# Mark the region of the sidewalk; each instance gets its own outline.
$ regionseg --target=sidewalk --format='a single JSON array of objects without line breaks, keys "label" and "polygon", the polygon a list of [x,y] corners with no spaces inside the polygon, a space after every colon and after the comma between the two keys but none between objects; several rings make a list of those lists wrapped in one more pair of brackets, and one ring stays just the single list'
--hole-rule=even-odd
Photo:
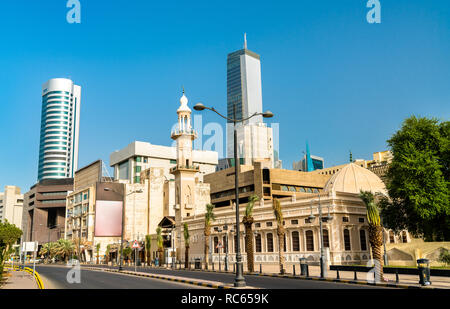
[{"label": "sidewalk", "polygon": [[39,288],[34,279],[32,275],[24,271],[13,271],[11,270],[7,272],[8,276],[6,277],[7,279],[5,283],[2,287],[2,289],[39,289]]},{"label": "sidewalk", "polygon": [[[432,288],[450,289],[450,277],[431,276],[430,280],[432,284],[427,287]],[[419,283],[419,275],[413,275],[399,274],[399,280],[398,285],[404,285],[422,287]],[[279,264],[268,265],[262,265],[262,274],[279,274]],[[354,272],[348,271],[339,271],[339,277],[343,280],[354,280]],[[309,276],[314,277],[320,277],[320,266],[309,266]],[[373,277],[368,278],[366,272],[357,272],[357,280],[362,281],[373,280]],[[386,283],[396,284],[396,274],[384,274],[384,278],[388,280]],[[326,278],[331,279],[337,279],[337,271],[328,269]],[[286,274],[293,275],[293,264],[287,262],[286,267]],[[295,264],[295,273],[298,277],[300,273],[300,268],[299,264]],[[260,273],[260,265],[255,263],[255,272]],[[214,268],[215,272],[219,270],[218,263],[215,263]],[[210,263],[209,269],[211,272],[212,266]],[[244,272],[246,273],[246,265],[244,265]],[[222,262],[221,268],[223,273],[223,264]],[[231,272],[234,266],[230,265],[231,270]]]}]

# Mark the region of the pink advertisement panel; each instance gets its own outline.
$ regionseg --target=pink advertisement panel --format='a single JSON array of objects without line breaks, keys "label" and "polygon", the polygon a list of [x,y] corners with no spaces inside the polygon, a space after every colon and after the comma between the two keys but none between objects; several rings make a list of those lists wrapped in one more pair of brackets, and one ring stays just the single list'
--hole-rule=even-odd
[{"label": "pink advertisement panel", "polygon": [[111,236],[109,237],[121,236],[122,230],[122,213],[123,201],[107,201],[97,200],[96,204],[95,227],[95,236]]}]

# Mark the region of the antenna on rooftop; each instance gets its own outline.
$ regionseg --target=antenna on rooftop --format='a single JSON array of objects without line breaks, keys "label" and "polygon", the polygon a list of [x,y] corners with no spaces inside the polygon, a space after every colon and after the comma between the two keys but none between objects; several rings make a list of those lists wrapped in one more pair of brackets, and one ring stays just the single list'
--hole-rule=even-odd
[{"label": "antenna on rooftop", "polygon": [[[107,178],[106,182],[112,182],[112,178],[109,173],[107,168],[103,161],[101,161],[102,165],[102,176],[105,175],[106,175],[106,180]],[[103,182],[103,179],[102,180]]]},{"label": "antenna on rooftop", "polygon": [[244,49],[247,49],[247,42],[246,33],[244,33]]}]

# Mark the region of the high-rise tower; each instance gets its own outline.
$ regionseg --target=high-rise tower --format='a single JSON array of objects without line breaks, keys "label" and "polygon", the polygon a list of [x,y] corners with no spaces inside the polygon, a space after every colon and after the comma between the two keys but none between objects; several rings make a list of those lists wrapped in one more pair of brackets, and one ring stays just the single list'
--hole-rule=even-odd
[{"label": "high-rise tower", "polygon": [[[229,119],[234,117],[234,106],[236,103],[236,118],[239,119],[247,118],[253,114],[262,112],[261,70],[260,57],[259,55],[247,49],[247,41],[245,35],[244,42],[244,48],[227,55],[227,113]],[[262,116],[256,116],[243,123],[262,123]]]},{"label": "high-rise tower", "polygon": [[38,175],[38,181],[45,179],[51,179],[72,178],[77,168],[78,158],[79,127],[81,96],[81,87],[74,84],[72,80],[63,78],[55,78],[48,81],[43,85],[42,96],[42,103],[41,124]]}]

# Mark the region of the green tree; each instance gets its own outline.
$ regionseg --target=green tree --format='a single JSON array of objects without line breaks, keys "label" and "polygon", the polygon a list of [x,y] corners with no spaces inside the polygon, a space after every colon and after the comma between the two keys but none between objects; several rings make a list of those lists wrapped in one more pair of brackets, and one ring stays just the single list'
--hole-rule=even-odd
[{"label": "green tree", "polygon": [[247,257],[247,267],[249,272],[254,272],[254,256],[253,237],[253,233],[252,226],[254,221],[253,214],[254,203],[260,199],[257,195],[251,195],[245,209],[245,214],[242,222],[245,227],[245,241]]},{"label": "green tree", "polygon": [[445,248],[441,248],[440,251],[440,255],[438,260],[446,265],[450,265],[450,252],[449,250]]},{"label": "green tree", "polygon": [[273,198],[273,209],[274,213],[277,223],[278,247],[279,255],[279,260],[280,274],[285,274],[286,271],[285,268],[284,244],[285,230],[283,222],[284,221],[280,202],[277,198]]},{"label": "green tree", "polygon": [[204,233],[205,239],[204,253],[205,259],[205,269],[208,269],[209,245],[209,237],[211,233],[211,222],[215,220],[215,216],[213,211],[214,209],[214,205],[212,204],[207,204],[206,206],[205,221]]},{"label": "green tree", "polygon": [[145,238],[145,243],[146,261],[147,265],[150,265],[151,257],[151,235],[146,235]]},{"label": "green tree", "polygon": [[377,278],[380,278],[380,280],[384,280],[383,277],[383,258],[382,260],[383,252],[383,229],[381,225],[381,220],[378,207],[377,206],[374,195],[369,191],[360,191],[360,197],[363,201],[366,207],[367,213],[367,217],[369,228],[369,242],[371,246],[374,260],[379,261],[375,265],[375,271]]},{"label": "green tree", "polygon": [[96,263],[99,264],[99,254],[101,245],[102,244],[98,243],[96,245]]},{"label": "green tree", "polygon": [[16,243],[22,235],[22,231],[13,224],[10,224],[6,219],[4,223],[0,222],[0,265],[3,269],[4,262],[8,259],[8,257],[13,251],[12,245]]},{"label": "green tree", "polygon": [[435,241],[450,240],[450,122],[440,122],[436,119],[420,118],[413,116],[404,121],[401,129],[394,134],[387,142],[393,153],[393,160],[387,173],[387,187],[390,198],[385,198],[380,201],[381,213],[385,226],[397,232],[406,229],[416,236],[423,236],[426,241]]},{"label": "green tree", "polygon": [[74,249],[74,244],[69,240],[64,239],[59,239],[56,243],[51,244],[54,246],[54,254],[57,256],[61,257],[61,259],[63,259],[67,262],[69,257],[71,253]]},{"label": "green tree", "polygon": [[189,266],[189,254],[190,242],[190,238],[188,224],[186,223],[184,223],[183,228],[183,232],[185,247],[185,268],[188,268]]}]

